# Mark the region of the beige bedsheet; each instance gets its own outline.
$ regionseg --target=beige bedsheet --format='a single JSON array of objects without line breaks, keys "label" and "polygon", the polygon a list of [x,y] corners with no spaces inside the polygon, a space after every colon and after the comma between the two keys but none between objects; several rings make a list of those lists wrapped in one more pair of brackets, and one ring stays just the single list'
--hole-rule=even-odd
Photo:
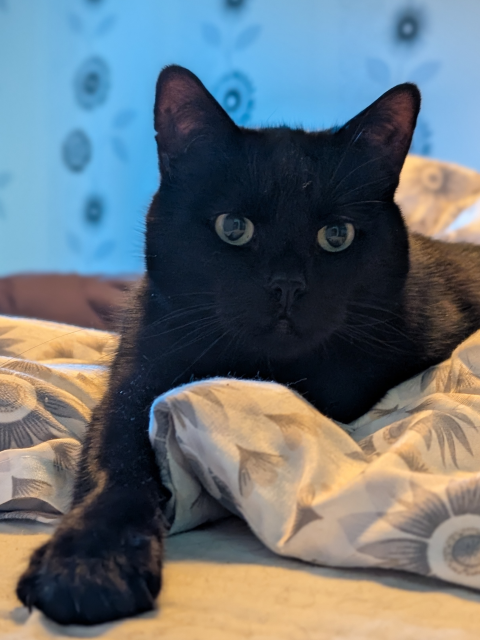
[{"label": "beige bedsheet", "polygon": [[50,526],[36,523],[0,523],[0,640],[34,640],[73,637],[99,638],[106,640],[241,640],[330,640],[339,639],[362,640],[477,640],[480,636],[480,594],[461,588],[450,587],[440,582],[382,570],[345,570],[316,567],[276,556],[265,548],[240,520],[232,518],[198,530],[173,536],[168,539],[164,590],[160,599],[160,610],[129,620],[90,628],[57,626],[36,611],[30,616],[15,598],[14,588],[19,569],[25,562],[30,551],[47,537]]}]

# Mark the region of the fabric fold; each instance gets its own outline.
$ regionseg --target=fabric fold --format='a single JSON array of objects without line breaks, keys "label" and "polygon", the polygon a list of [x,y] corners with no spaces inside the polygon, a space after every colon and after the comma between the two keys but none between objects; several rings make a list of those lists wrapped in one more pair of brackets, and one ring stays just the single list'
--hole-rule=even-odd
[{"label": "fabric fold", "polygon": [[[271,382],[216,378],[181,386],[157,398],[150,411],[149,435],[165,483],[172,492],[166,515],[172,535],[233,513],[245,519],[258,538],[275,553],[329,566],[392,568],[434,577],[473,588],[480,589],[480,331],[456,348],[450,359],[391,390],[372,410],[351,425],[342,425],[322,415],[291,389]],[[90,413],[106,389],[108,360],[115,347],[116,337],[107,333],[37,321],[0,317],[0,519],[32,519],[53,523],[68,509],[77,459]]]}]

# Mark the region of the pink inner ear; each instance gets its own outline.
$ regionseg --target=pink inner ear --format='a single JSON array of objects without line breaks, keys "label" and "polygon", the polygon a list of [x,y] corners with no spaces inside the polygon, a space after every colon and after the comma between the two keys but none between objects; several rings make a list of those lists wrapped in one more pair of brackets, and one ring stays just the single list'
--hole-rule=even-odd
[{"label": "pink inner ear", "polygon": [[201,105],[202,91],[190,77],[173,77],[168,79],[161,88],[156,105],[155,123],[157,131],[164,134],[168,132],[181,138],[186,138],[194,131],[200,128],[205,122],[205,112]]},{"label": "pink inner ear", "polygon": [[155,128],[157,132],[157,143],[160,156],[171,158],[185,153],[193,143],[201,140],[206,144],[213,144],[217,141],[225,138],[225,134],[234,130],[235,126],[227,114],[194,74],[181,67],[172,66],[164,69],[158,78],[155,108]]},{"label": "pink inner ear", "polygon": [[396,126],[399,131],[403,131],[405,134],[410,133],[413,126],[413,122],[415,109],[412,97],[409,93],[404,92],[392,97],[390,101],[390,117],[393,125]]},{"label": "pink inner ear", "polygon": [[366,136],[373,142],[380,145],[385,145],[391,143],[401,143],[412,135],[413,131],[416,108],[413,97],[408,91],[404,91],[393,94],[382,99],[376,104],[374,104],[367,114]]}]

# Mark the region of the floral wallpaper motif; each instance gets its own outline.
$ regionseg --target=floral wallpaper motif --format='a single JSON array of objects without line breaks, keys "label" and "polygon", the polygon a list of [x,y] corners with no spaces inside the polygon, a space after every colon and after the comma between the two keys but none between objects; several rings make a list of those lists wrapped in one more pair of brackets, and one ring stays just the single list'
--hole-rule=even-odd
[{"label": "floral wallpaper motif", "polygon": [[[394,84],[409,81],[417,84],[422,88],[436,76],[441,69],[442,64],[440,60],[422,59],[421,45],[425,38],[428,31],[428,14],[423,7],[408,5],[399,9],[392,17],[390,26],[391,32],[391,39],[396,53],[389,63],[382,57],[366,58],[366,70],[369,77],[385,90]],[[428,116],[422,111],[419,117],[411,148],[411,152],[421,155],[430,155],[434,149],[433,142],[433,132],[428,120]]]},{"label": "floral wallpaper motif", "polygon": [[[0,275],[15,270],[39,270],[124,273],[142,271],[141,233],[145,211],[158,183],[152,120],[155,80],[162,66],[176,62],[194,70],[238,125],[250,126],[286,124],[314,129],[340,125],[393,85],[407,80],[418,83],[423,93],[423,105],[411,151],[480,169],[480,157],[474,133],[478,125],[474,107],[479,97],[480,67],[471,64],[478,56],[480,5],[469,0],[458,0],[454,14],[447,3],[431,0],[333,0],[272,3],[255,0],[179,0],[176,4],[147,0],[140,3],[118,3],[111,0],[64,0],[58,8],[56,4],[21,0],[0,0]],[[28,222],[29,211],[35,211],[35,225]],[[37,46],[25,49],[25,42],[35,42]]]},{"label": "floral wallpaper motif", "polygon": [[247,123],[250,117],[254,106],[253,93],[253,87],[247,76],[238,71],[233,71],[222,77],[214,89],[213,93],[217,99],[230,116],[234,119],[236,123],[242,125]]},{"label": "floral wallpaper motif", "polygon": [[83,171],[90,161],[92,153],[92,146],[88,135],[82,130],[74,130],[67,135],[62,147],[62,154],[64,162],[68,169],[74,172],[79,172]]},{"label": "floral wallpaper motif", "polygon": [[92,109],[97,107],[106,101],[110,87],[110,72],[107,63],[101,58],[93,56],[83,62],[77,72],[74,79],[74,87],[76,99],[80,106],[86,109]]},{"label": "floral wallpaper motif", "polygon": [[[207,22],[202,25],[202,34],[205,41],[209,45],[218,49],[219,54],[224,60],[226,65],[232,69],[227,72],[218,80],[213,89],[213,94],[227,112],[237,124],[244,125],[250,120],[254,106],[254,87],[246,73],[232,67],[240,52],[252,46],[260,35],[262,30],[262,24],[250,24],[233,33],[230,29],[231,25],[227,24],[222,28],[212,22]],[[233,0],[225,0],[226,9],[237,11],[245,5],[245,1]]]},{"label": "floral wallpaper motif", "polygon": [[425,27],[425,16],[423,10],[414,6],[408,5],[400,9],[395,17],[393,24],[393,38],[398,46],[407,47],[414,47],[420,43],[424,33]]},{"label": "floral wallpaper motif", "polygon": [[105,204],[101,196],[95,195],[91,195],[87,197],[84,206],[84,217],[87,224],[92,225],[97,225],[101,223],[104,217],[105,213]]},{"label": "floral wallpaper motif", "polygon": [[236,10],[240,9],[244,7],[246,3],[246,0],[224,0],[225,7],[230,10]]},{"label": "floral wallpaper motif", "polygon": [[[116,27],[117,17],[114,13],[101,13],[98,17],[87,14],[88,5],[101,5],[100,0],[94,2],[86,0],[85,13],[79,7],[67,14],[67,22],[72,32],[79,38],[87,42],[92,53],[81,61],[73,75],[73,89],[76,105],[91,114],[87,122],[96,131],[95,140],[91,142],[86,133],[82,132],[83,136],[79,137],[80,132],[76,131],[76,137],[69,136],[64,144],[64,161],[72,171],[82,171],[87,167],[96,145],[103,143],[103,134],[98,132],[95,120],[96,112],[108,102],[112,84],[110,65],[103,57],[93,53],[99,45],[97,41],[109,34]],[[91,183],[96,182],[95,192],[85,196],[83,207],[78,208],[83,224],[89,229],[89,236],[85,235],[78,227],[67,229],[65,239],[66,245],[72,253],[91,263],[96,263],[105,259],[115,250],[116,242],[111,236],[103,239],[91,234],[101,229],[106,207],[106,197],[97,186],[104,181],[93,175],[92,169]],[[121,138],[113,137],[111,143],[112,152],[124,162],[127,157],[127,151]]]}]

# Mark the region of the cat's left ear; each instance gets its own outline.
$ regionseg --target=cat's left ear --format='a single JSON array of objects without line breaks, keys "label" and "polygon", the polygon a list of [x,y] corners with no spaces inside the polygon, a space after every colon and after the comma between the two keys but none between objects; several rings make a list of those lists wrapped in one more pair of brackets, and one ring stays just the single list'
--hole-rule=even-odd
[{"label": "cat's left ear", "polygon": [[193,149],[202,148],[206,156],[213,154],[216,148],[238,129],[229,116],[196,76],[185,68],[175,65],[164,67],[157,82],[154,112],[154,121],[161,173],[170,171],[171,161],[188,153]]},{"label": "cat's left ear", "polygon": [[384,157],[384,161],[393,171],[399,175],[411,144],[412,139],[420,107],[421,97],[418,87],[411,83],[404,83],[396,86],[389,90],[372,104],[342,127],[339,132],[349,136],[351,145],[360,147],[366,145],[373,147],[379,158]]}]

